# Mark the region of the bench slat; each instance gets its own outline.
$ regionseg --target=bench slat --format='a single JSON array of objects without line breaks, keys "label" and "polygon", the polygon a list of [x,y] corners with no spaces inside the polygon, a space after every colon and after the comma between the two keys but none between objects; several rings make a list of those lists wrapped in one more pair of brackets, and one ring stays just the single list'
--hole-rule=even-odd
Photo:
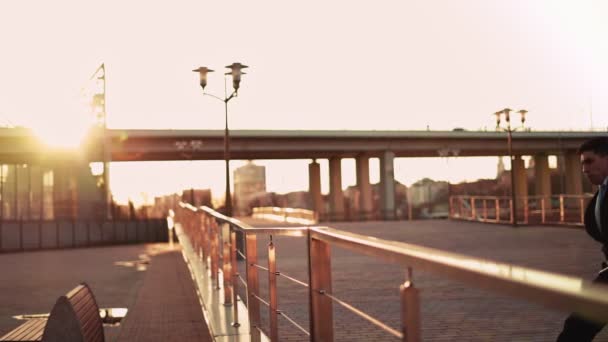
[{"label": "bench slat", "polygon": [[47,319],[30,319],[13,330],[0,338],[0,341],[40,341],[46,324]]}]

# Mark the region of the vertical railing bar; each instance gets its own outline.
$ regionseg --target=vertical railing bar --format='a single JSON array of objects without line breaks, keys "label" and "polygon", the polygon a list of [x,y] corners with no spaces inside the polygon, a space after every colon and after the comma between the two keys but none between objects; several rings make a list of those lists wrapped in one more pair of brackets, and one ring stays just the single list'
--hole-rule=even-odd
[{"label": "vertical railing bar", "polygon": [[420,327],[420,314],[419,293],[418,289],[414,287],[412,273],[412,268],[408,266],[408,280],[400,286],[401,310],[403,342],[418,342],[421,340]]},{"label": "vertical railing bar", "polygon": [[272,342],[279,341],[278,336],[278,327],[277,304],[277,285],[276,262],[276,253],[274,244],[272,240],[272,235],[270,235],[270,241],[268,245],[268,276],[269,281],[268,285],[269,289],[269,311],[270,333],[270,339]]},{"label": "vertical railing bar", "polygon": [[580,223],[583,224],[584,224],[585,207],[584,206],[584,199],[582,196],[579,200],[580,207],[579,205],[580,211]]},{"label": "vertical railing bar", "polygon": [[512,224],[516,222],[514,220],[516,219],[515,212],[514,214],[513,209],[514,205],[513,200],[509,200],[510,216],[510,221]]},{"label": "vertical railing bar", "polygon": [[332,302],[329,297],[324,295],[325,293],[332,294],[331,269],[331,260],[330,245],[326,242],[314,238],[309,233],[309,271],[310,281],[309,294],[311,297],[311,307],[310,318],[312,325],[311,336],[311,341],[333,341],[334,332],[333,331],[333,311]]},{"label": "vertical railing bar", "polygon": [[541,198],[541,223],[544,224],[546,223],[546,209],[545,198],[543,198],[545,197]]},{"label": "vertical railing bar", "polygon": [[495,201],[495,206],[496,218],[496,222],[499,222],[500,220],[500,205],[499,198],[496,198]]},{"label": "vertical railing bar", "polygon": [[565,219],[564,206],[564,196],[562,195],[559,196],[560,204],[560,222],[563,223],[564,223]]},{"label": "vertical railing bar", "polygon": [[258,270],[254,266],[257,262],[257,236],[253,233],[245,233],[246,244],[246,259],[247,293],[247,307],[249,316],[251,340],[253,342],[259,342],[261,337],[259,329],[260,327],[260,309],[259,302],[255,300],[255,296],[259,296],[259,287]]},{"label": "vertical railing bar", "polygon": [[230,324],[237,329],[240,325],[238,318],[238,293],[239,275],[237,261],[237,255],[236,250],[237,246],[236,237],[236,232],[232,230],[230,232],[230,256],[231,266],[232,275],[231,273],[233,292],[232,290],[233,298],[232,300],[233,304],[233,322]]},{"label": "vertical railing bar", "polygon": [[476,204],[475,197],[472,196],[470,199],[471,211],[471,218],[472,220],[476,220]]},{"label": "vertical railing bar", "polygon": [[230,224],[225,222],[222,226],[222,234],[223,256],[222,260],[223,272],[224,301],[224,305],[229,305],[236,304],[232,302],[233,295],[232,297],[233,285],[232,276],[233,272],[232,269],[232,265],[230,249]]}]

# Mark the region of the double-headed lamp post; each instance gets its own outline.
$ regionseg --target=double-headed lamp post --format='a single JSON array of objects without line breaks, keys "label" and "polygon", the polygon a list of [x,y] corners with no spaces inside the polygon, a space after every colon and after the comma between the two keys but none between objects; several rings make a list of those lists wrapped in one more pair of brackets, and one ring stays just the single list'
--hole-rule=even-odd
[{"label": "double-headed lamp post", "polygon": [[230,151],[229,139],[228,118],[228,102],[234,97],[238,96],[238,90],[240,86],[241,78],[242,74],[246,74],[241,71],[249,66],[236,62],[229,65],[225,67],[231,70],[224,74],[227,75],[231,75],[233,83],[233,91],[228,97],[225,85],[225,91],[224,98],[205,92],[205,88],[207,84],[207,73],[215,71],[205,67],[199,67],[198,69],[194,69],[193,72],[198,72],[200,77],[200,85],[203,90],[203,94],[215,98],[225,103],[225,123],[224,146],[225,172],[225,216],[233,216],[232,204],[230,188],[230,177],[229,173]]},{"label": "double-headed lamp post", "polygon": [[[507,132],[508,140],[508,152],[510,160],[510,166],[511,170],[510,174],[511,182],[511,191],[512,213],[512,223],[513,227],[517,227],[517,205],[515,188],[515,176],[514,161],[515,157],[512,150],[512,132],[516,131],[519,128],[511,128],[510,117],[511,108],[506,108],[493,114],[496,116],[496,130],[503,130]],[[523,109],[516,112],[521,115],[521,119],[522,129],[524,126],[525,120],[525,116],[528,111]],[[503,116],[506,123],[506,127],[501,127],[501,116]]]}]

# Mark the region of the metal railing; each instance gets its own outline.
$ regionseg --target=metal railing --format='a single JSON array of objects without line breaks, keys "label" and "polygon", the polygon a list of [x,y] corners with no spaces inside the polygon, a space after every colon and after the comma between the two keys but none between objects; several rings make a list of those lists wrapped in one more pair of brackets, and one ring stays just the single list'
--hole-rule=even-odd
[{"label": "metal railing", "polygon": [[168,240],[168,229],[166,219],[150,219],[148,220],[16,220],[8,220],[0,221],[0,253],[47,249],[72,248],[150,242],[164,242]]},{"label": "metal railing", "polygon": [[267,207],[255,207],[253,210],[252,217],[256,218],[288,223],[313,224],[318,222],[318,218],[316,212],[310,210],[298,208]]},{"label": "metal railing", "polygon": [[[279,341],[278,317],[283,317],[297,328],[310,337],[310,341],[332,341],[334,337],[333,304],[340,305],[395,337],[405,341],[421,341],[420,297],[412,279],[413,269],[418,268],[460,281],[476,288],[483,288],[560,310],[577,312],[584,316],[601,321],[608,321],[608,288],[581,279],[514,265],[486,260],[405,243],[385,240],[324,227],[300,227],[254,228],[235,219],[224,216],[206,207],[196,208],[182,203],[176,213],[175,221],[181,224],[196,253],[201,255],[200,261],[208,265],[215,289],[223,289],[224,303],[233,306],[234,327],[238,327],[239,321],[236,305],[239,283],[244,286],[252,342],[262,339],[261,305],[268,307],[269,321],[268,338],[272,341]],[[406,272],[406,279],[399,285],[401,312],[401,327],[392,327],[339,298],[332,292],[331,251],[332,246],[338,247],[400,265]],[[272,237],[279,235],[306,237],[308,249],[308,281],[298,280],[277,270],[275,243]],[[309,325],[308,330],[277,306],[277,280],[280,276],[309,290]],[[267,267],[258,263],[258,236],[269,235]],[[262,298],[260,294],[260,270],[268,274],[268,298]],[[245,259],[245,279],[240,276],[237,266],[239,255]],[[244,251],[237,249],[237,234],[243,235]]]},{"label": "metal railing", "polygon": [[[517,197],[518,207],[517,223],[524,224],[539,224],[560,225],[583,226],[584,222],[585,208],[593,196],[589,194],[581,195],[562,195],[533,196]],[[513,223],[514,218],[511,198],[506,196],[478,196],[461,195],[450,197],[450,205],[449,218],[454,219],[459,219],[484,222],[503,223]]]}]

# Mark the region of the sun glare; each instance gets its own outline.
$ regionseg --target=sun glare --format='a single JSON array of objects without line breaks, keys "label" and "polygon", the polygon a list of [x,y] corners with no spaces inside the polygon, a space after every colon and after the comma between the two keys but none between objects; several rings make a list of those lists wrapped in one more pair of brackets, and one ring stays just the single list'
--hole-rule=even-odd
[{"label": "sun glare", "polygon": [[57,148],[78,149],[88,130],[89,126],[83,123],[71,122],[60,122],[52,124],[41,125],[33,127],[32,128],[35,133],[42,141],[44,143],[50,147]]}]

